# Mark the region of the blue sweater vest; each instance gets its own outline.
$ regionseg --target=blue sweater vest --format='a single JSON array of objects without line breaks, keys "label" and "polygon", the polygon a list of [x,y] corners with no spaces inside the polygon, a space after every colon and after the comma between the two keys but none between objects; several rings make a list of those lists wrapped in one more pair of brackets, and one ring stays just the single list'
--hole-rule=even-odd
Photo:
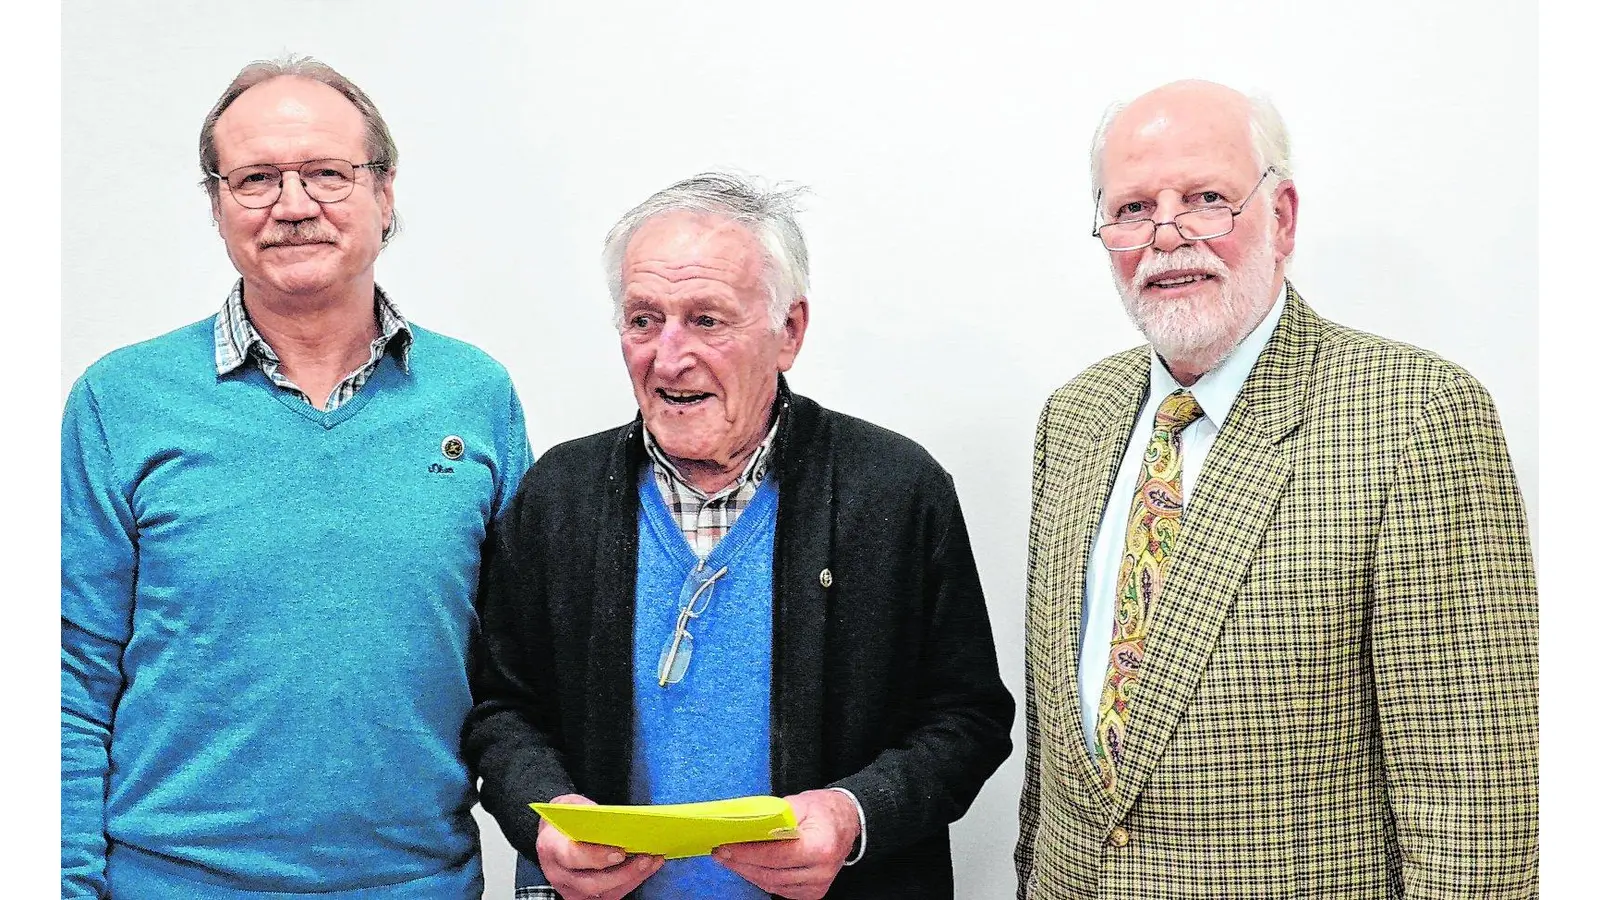
[{"label": "blue sweater vest", "polygon": [[[630,786],[634,803],[673,804],[770,793],[770,710],[772,651],[772,570],[777,500],[776,479],[766,479],[734,526],[702,563],[689,546],[646,467],[639,481],[640,507],[634,639],[634,746]],[[669,862],[641,888],[644,898],[767,898],[766,894],[706,856]],[[690,662],[680,682],[661,687],[658,677],[663,649],[670,644],[681,607],[696,583],[726,565],[728,572],[714,582],[710,602],[686,627],[694,639]]]}]

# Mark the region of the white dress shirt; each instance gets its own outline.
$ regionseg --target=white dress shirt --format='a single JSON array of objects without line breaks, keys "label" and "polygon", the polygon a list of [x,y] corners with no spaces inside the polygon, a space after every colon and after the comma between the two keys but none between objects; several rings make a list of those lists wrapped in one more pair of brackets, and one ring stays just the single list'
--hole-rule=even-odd
[{"label": "white dress shirt", "polygon": [[[1117,600],[1117,583],[1134,494],[1159,404],[1180,386],[1152,348],[1150,390],[1138,414],[1091,549],[1086,575],[1079,666],[1080,702],[1086,741],[1092,755],[1101,696],[1109,663],[1112,630]],[[1186,504],[1201,475],[1207,454],[1249,374],[1280,319],[1286,302],[1286,291],[1281,287],[1275,303],[1261,323],[1213,370],[1203,375],[1189,388],[1205,414],[1182,431],[1180,449],[1182,460],[1179,486]]]}]

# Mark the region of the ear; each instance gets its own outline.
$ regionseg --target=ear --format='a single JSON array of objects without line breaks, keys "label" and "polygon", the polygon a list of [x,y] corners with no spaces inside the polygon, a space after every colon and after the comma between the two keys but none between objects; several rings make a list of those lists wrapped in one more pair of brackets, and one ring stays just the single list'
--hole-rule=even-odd
[{"label": "ear", "polygon": [[1276,223],[1273,230],[1276,258],[1279,264],[1294,252],[1298,207],[1298,195],[1296,187],[1291,180],[1284,180],[1274,190],[1273,209],[1276,216]]},{"label": "ear", "polygon": [[379,192],[379,203],[381,211],[381,219],[382,229],[386,231],[392,226],[394,204],[393,183],[397,175],[397,167],[391,167],[382,180],[382,186]]},{"label": "ear", "polygon": [[783,342],[778,359],[778,371],[787,372],[792,366],[802,346],[809,319],[809,309],[807,297],[801,296],[791,304],[783,328]]}]

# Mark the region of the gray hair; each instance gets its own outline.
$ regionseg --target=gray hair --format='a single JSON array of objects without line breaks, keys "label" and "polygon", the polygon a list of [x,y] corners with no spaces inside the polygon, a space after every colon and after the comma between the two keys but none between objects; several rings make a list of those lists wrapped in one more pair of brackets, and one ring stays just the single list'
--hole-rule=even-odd
[{"label": "gray hair", "polygon": [[782,329],[793,304],[807,293],[809,284],[809,262],[804,238],[795,219],[798,198],[807,193],[803,186],[782,183],[769,187],[751,177],[728,172],[707,172],[680,181],[660,191],[625,213],[607,234],[602,255],[617,326],[622,326],[624,256],[630,239],[647,221],[661,214],[678,211],[696,212],[716,216],[742,225],[760,243],[764,251],[762,282],[768,294],[769,324],[774,333]]},{"label": "gray hair", "polygon": [[[375,104],[363,90],[331,67],[312,56],[289,54],[273,60],[257,60],[245,66],[230,83],[204,119],[199,140],[199,159],[204,179],[202,183],[214,204],[219,198],[219,184],[214,175],[220,174],[214,133],[217,122],[229,106],[250,88],[281,77],[301,78],[332,87],[353,104],[363,118],[366,127],[365,148],[375,179],[390,179],[398,162],[398,151],[388,127]],[[391,212],[391,220],[381,236],[385,244],[397,234],[400,228],[398,215]]]},{"label": "gray hair", "polygon": [[[1268,194],[1282,181],[1292,178],[1290,159],[1290,140],[1283,119],[1270,99],[1262,94],[1248,97],[1251,142],[1258,172],[1273,166],[1275,173],[1264,180],[1260,190]],[[1117,102],[1108,107],[1094,135],[1090,150],[1091,188],[1093,200],[1098,208],[1102,187],[1103,156],[1108,132],[1114,120],[1127,106],[1127,102]]]}]

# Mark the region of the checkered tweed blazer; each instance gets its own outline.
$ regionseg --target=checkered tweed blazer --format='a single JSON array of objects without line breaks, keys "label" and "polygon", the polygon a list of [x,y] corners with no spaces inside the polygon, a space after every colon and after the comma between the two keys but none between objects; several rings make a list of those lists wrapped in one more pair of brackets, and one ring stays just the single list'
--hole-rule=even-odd
[{"label": "checkered tweed blazer", "polygon": [[1496,898],[1537,896],[1537,595],[1525,514],[1496,413],[1486,391],[1460,367],[1424,351],[1319,319],[1290,286],[1284,315],[1220,430],[1182,518],[1180,537],[1153,619],[1116,796],[1106,794],[1088,754],[1079,711],[1078,657],[1086,567],[1092,539],[1150,378],[1147,348],[1108,357],[1055,392],[1041,414],[1035,448],[1027,598],[1026,704],[1027,744],[1017,863],[1020,898]]}]

